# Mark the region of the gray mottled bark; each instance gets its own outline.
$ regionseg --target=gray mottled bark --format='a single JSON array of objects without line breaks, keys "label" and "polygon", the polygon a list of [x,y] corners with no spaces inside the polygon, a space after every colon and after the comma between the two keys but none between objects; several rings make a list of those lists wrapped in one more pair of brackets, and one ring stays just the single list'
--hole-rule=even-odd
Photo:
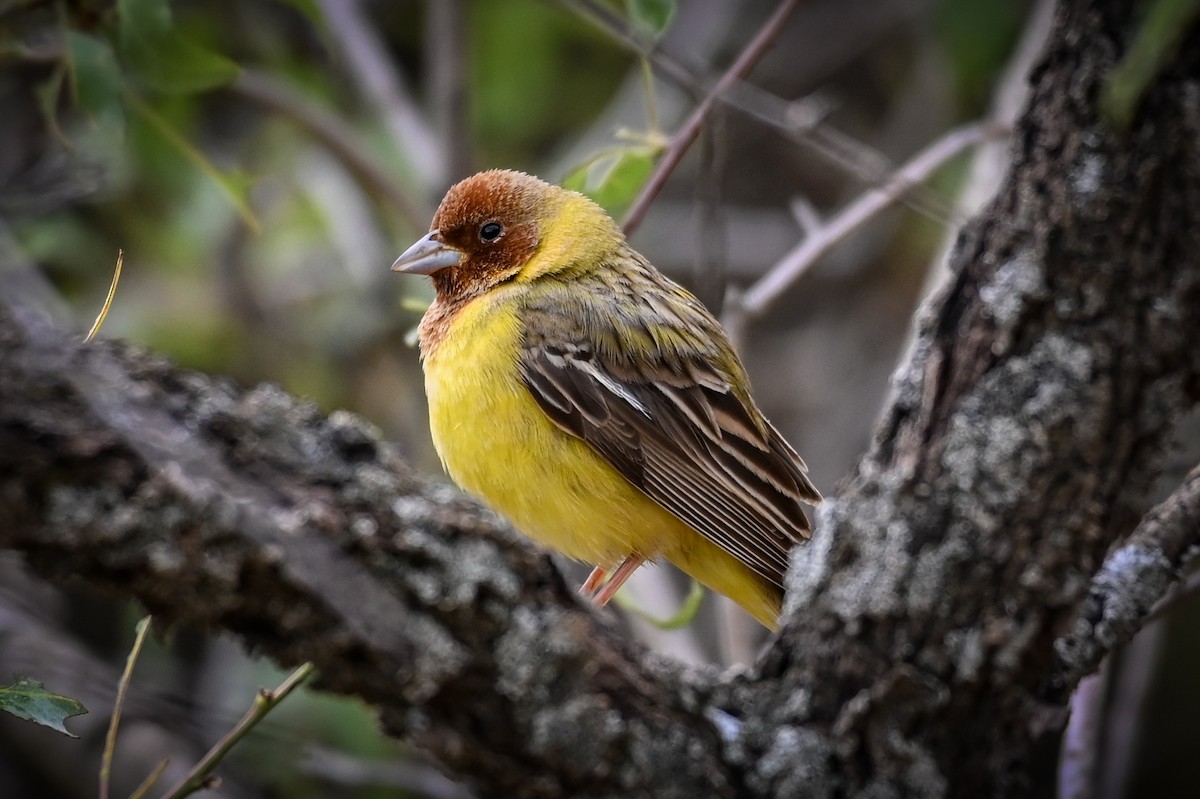
[{"label": "gray mottled bark", "polygon": [[133,595],[167,618],[228,630],[282,663],[316,662],[325,688],[362,696],[380,708],[386,729],[423,747],[488,796],[589,796],[1004,795],[1045,781],[1074,683],[1135,630],[1200,538],[1196,476],[1144,520],[1158,464],[1180,416],[1196,403],[1200,377],[1200,42],[1194,34],[1149,85],[1129,130],[1115,131],[1099,112],[1104,81],[1128,49],[1137,25],[1131,2],[1064,2],[1015,137],[1011,174],[993,204],[960,235],[944,292],[922,315],[913,354],[897,375],[895,397],[858,472],[822,509],[816,535],[793,564],[786,626],[753,671],[731,679],[683,670],[640,651],[574,599],[548,560],[449,489],[416,479],[369,426],[342,413],[327,418],[267,386],[247,392],[114,344],[82,347],[10,300],[0,325],[0,545],[23,552],[41,572]]}]

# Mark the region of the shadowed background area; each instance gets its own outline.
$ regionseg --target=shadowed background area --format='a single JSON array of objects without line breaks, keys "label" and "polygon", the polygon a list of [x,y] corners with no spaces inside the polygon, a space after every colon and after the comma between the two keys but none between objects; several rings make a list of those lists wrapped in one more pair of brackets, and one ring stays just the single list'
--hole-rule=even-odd
[{"label": "shadowed background area", "polygon": [[[513,167],[588,190],[621,220],[684,121],[780,4],[767,0],[651,2],[483,0],[121,3],[0,3],[0,252],[17,253],[56,289],[59,311],[84,330],[102,304],[118,249],[126,251],[124,274],[103,332],[246,385],[271,381],[325,410],[348,409],[380,425],[408,461],[437,476],[412,331],[432,293],[426,281],[389,274],[392,259],[424,230],[447,185],[482,168]],[[873,190],[887,190],[898,169],[963,125],[1007,125],[1020,107],[1029,61],[1047,25],[1046,4],[959,0],[814,0],[799,4],[751,72],[724,94],[632,236],[633,245],[721,316],[744,357],[761,408],[806,459],[817,487],[830,494],[865,450],[919,301],[938,280],[940,257],[955,229],[995,189],[1006,153],[1004,137],[982,133],[933,164],[923,185],[861,225],[793,280],[763,288],[807,237],[831,236],[829,221]],[[92,713],[68,724],[83,740],[73,741],[0,714],[0,795],[94,796],[95,763],[139,607],[47,586],[7,554],[0,561],[0,678],[24,673],[82,701]],[[225,796],[469,796],[416,754],[376,734],[369,709],[308,691],[274,714],[223,770]],[[115,792],[128,794],[162,756],[181,770],[233,724],[258,688],[282,677],[229,642],[182,629],[149,644],[132,687],[114,773]],[[1106,671],[1103,734],[1106,797],[1179,793],[1187,775],[1163,768],[1200,732],[1200,694],[1189,684],[1197,658],[1194,606],[1148,628]],[[675,658],[724,665],[750,659],[761,632],[710,597],[691,626],[667,632],[630,615],[629,630]],[[629,593],[646,613],[669,617],[688,591],[679,575],[664,567],[638,574]],[[564,562],[575,581],[587,570]]]}]

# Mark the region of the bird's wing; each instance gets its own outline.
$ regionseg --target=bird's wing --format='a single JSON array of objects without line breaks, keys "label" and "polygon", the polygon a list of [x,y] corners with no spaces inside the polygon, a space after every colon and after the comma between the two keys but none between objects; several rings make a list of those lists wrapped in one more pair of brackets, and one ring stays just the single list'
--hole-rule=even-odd
[{"label": "bird's wing", "polygon": [[[526,332],[520,365],[524,382],[542,409],[559,427],[586,442],[623,476],[666,509],[765,578],[781,586],[791,545],[809,535],[810,525],[799,503],[820,501],[820,495],[807,477],[805,463],[749,400],[741,367],[717,321],[687,292],[654,273],[638,269],[637,280],[552,290],[525,308]],[[662,290],[674,295],[664,302]]]}]

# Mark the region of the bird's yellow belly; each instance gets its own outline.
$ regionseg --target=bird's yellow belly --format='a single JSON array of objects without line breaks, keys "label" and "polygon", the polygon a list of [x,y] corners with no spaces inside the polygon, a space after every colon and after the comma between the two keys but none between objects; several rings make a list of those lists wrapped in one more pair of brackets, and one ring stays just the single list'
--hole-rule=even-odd
[{"label": "bird's yellow belly", "polygon": [[433,441],[445,468],[458,485],[486,501],[530,537],[572,558],[611,567],[633,552],[649,558],[687,548],[697,534],[622,477],[583,442],[559,429],[543,412],[521,381],[518,365],[520,326],[513,312],[488,296],[471,302],[455,317],[452,326],[424,365]]},{"label": "bird's yellow belly", "polygon": [[632,553],[650,560],[664,556],[702,583],[733,598],[769,628],[775,629],[783,593],[637,489],[583,442],[558,428],[541,409],[523,384],[519,373],[520,327],[511,307],[491,295],[471,301],[454,319],[450,329],[424,363],[432,437],[445,468],[459,486],[487,502],[531,538],[570,557],[611,570]]}]

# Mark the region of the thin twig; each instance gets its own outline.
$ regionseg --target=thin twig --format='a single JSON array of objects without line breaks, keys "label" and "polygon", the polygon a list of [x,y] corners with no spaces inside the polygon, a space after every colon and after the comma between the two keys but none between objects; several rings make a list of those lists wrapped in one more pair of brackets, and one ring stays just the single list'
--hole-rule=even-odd
[{"label": "thin twig", "polygon": [[206,753],[180,782],[164,795],[162,799],[180,799],[206,786],[212,772],[228,752],[240,741],[275,707],[314,673],[315,667],[310,663],[305,663],[288,676],[274,691],[264,689],[259,692],[253,704],[239,722]]},{"label": "thin twig", "polygon": [[161,777],[170,763],[169,758],[163,758],[130,796],[129,799],[143,799],[154,785]]},{"label": "thin twig", "polygon": [[119,681],[114,708],[106,736],[101,762],[98,793],[99,799],[108,799],[111,770],[121,713],[134,668],[151,624],[152,616],[146,616],[137,623],[135,640],[127,657],[125,667]]},{"label": "thin twig", "polygon": [[255,233],[261,232],[262,225],[250,204],[247,195],[196,146],[163,114],[132,89],[124,88],[121,93],[125,106],[139,116],[184,158],[217,187],[247,226]]},{"label": "thin twig", "polygon": [[[891,160],[877,149],[823,123],[824,114],[812,112],[813,101],[810,97],[797,101],[785,100],[755,85],[736,78],[722,95],[713,95],[716,101],[771,128],[867,185],[878,185],[891,173]],[[630,28],[618,15],[593,0],[559,0],[565,5],[597,24],[627,50],[652,63],[657,73],[694,97],[700,98],[710,93],[713,81],[697,77],[683,61],[658,45],[647,41]],[[937,220],[941,219],[937,198],[915,189],[903,199],[913,209]]]},{"label": "thin twig", "polygon": [[1054,644],[1063,680],[1070,680],[1092,672],[1109,652],[1133,638],[1150,617],[1162,614],[1179,599],[1169,591],[1200,546],[1200,470],[1199,466],[1192,469],[1178,488],[1148,512],[1123,544],[1110,552],[1098,572],[1093,576],[1087,598],[1080,608],[1074,622]]},{"label": "thin twig", "polygon": [[433,209],[426,209],[389,176],[388,171],[360,144],[354,131],[338,117],[318,106],[299,92],[272,76],[246,68],[228,88],[237,95],[276,112],[298,124],[337,157],[355,178],[369,193],[391,205],[414,230],[425,230]]},{"label": "thin twig", "polygon": [[626,234],[631,235],[641,223],[650,206],[691,145],[695,141],[719,97],[743,77],[766,52],[779,34],[788,18],[799,5],[800,0],[783,0],[734,63],[707,93],[675,136],[626,217],[623,228]]},{"label": "thin twig", "polygon": [[366,100],[372,104],[395,142],[404,146],[401,152],[425,188],[440,186],[446,181],[442,171],[445,161],[440,143],[423,116],[372,24],[365,19],[359,0],[319,0],[319,5],[328,24],[329,30]]},{"label": "thin twig", "polygon": [[596,0],[559,0],[567,7],[600,27],[628,51],[652,63],[657,72],[697,98],[701,97],[705,92],[699,81],[681,61],[635,31],[616,13]]},{"label": "thin twig", "polygon": [[953,130],[924,149],[905,164],[884,184],[865,193],[822,226],[805,237],[801,243],[786,255],[747,291],[742,300],[744,311],[750,317],[761,316],[800,277],[822,257],[853,232],[895,202],[952,158],[967,148],[1000,131],[998,126],[988,123],[976,123]]},{"label": "thin twig", "polygon": [[465,177],[473,171],[467,120],[468,114],[468,79],[467,74],[468,54],[464,0],[428,0],[427,5],[427,24],[426,71],[428,75],[428,96],[433,112],[436,134],[442,143],[444,162],[440,168],[446,183]]}]

